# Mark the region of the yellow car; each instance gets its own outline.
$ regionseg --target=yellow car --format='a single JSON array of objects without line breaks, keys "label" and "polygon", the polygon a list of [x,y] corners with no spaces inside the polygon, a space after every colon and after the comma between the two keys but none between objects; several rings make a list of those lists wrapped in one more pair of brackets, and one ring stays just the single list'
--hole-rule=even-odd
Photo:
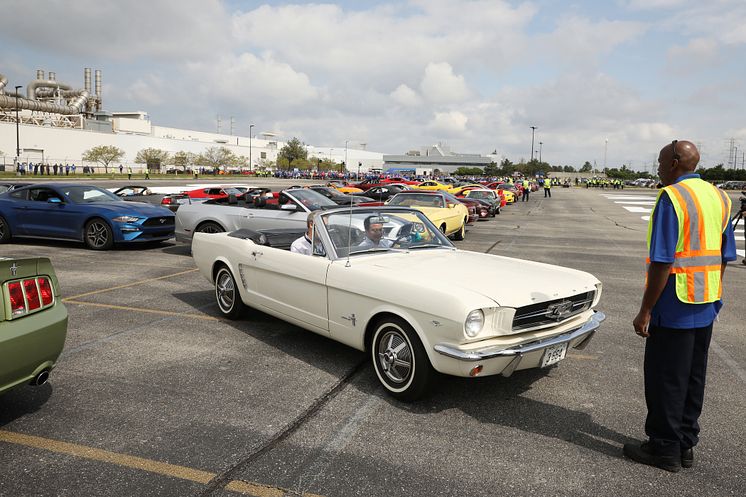
[{"label": "yellow car", "polygon": [[341,192],[346,194],[361,193],[364,191],[359,188],[350,186],[340,182],[335,181],[327,183],[327,186],[334,188]]},{"label": "yellow car", "polygon": [[469,211],[464,204],[452,200],[442,193],[438,192],[420,192],[415,189],[398,193],[386,203],[390,206],[410,207],[420,211],[442,232],[448,236],[452,235],[455,240],[463,240],[465,236],[465,227],[469,217]]},{"label": "yellow car", "polygon": [[502,190],[502,192],[505,197],[506,203],[510,204],[511,203],[515,203],[516,199],[514,193],[508,190]]},{"label": "yellow car", "polygon": [[468,184],[464,185],[452,187],[447,190],[448,192],[454,195],[458,195],[463,194],[466,190],[475,188],[484,189],[486,186],[479,184]]},{"label": "yellow car", "polygon": [[444,190],[448,190],[454,187],[452,186],[454,185],[441,183],[437,181],[432,180],[426,181],[412,187],[415,189],[433,191]]}]

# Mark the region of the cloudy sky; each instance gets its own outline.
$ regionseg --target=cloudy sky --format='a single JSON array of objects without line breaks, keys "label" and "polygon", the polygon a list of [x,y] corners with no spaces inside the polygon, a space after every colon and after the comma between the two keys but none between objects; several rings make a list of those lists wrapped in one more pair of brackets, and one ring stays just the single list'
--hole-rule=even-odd
[{"label": "cloudy sky", "polygon": [[273,131],[319,146],[344,146],[345,140],[368,143],[368,149],[395,154],[442,141],[458,152],[489,153],[495,150],[514,161],[531,156],[531,126],[537,126],[536,142],[543,141],[542,158],[550,163],[580,165],[586,160],[603,165],[606,139],[609,167],[626,163],[637,169],[650,168],[660,147],[673,139],[689,139],[701,145],[704,165],[727,162],[731,137],[746,148],[746,3],[742,0],[633,0],[525,1],[475,0],[343,1],[332,3],[188,0],[129,2],[101,0],[42,1],[6,0],[0,21],[1,73],[9,77],[9,86],[29,83],[38,68],[57,72],[57,79],[81,88],[84,66],[103,70],[105,109],[115,111],[146,110],[157,125],[214,131],[219,113],[226,133],[230,115],[235,119],[235,134],[248,135],[248,124],[255,123],[254,132]]}]

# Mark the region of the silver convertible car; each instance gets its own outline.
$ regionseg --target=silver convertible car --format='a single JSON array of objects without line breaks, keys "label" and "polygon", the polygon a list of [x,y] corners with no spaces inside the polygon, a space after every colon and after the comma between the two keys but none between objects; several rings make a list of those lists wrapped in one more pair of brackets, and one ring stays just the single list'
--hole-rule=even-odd
[{"label": "silver convertible car", "polygon": [[[501,374],[508,377],[516,370],[551,366],[564,359],[569,347],[582,348],[589,342],[605,315],[594,310],[601,296],[601,284],[593,275],[573,269],[457,249],[421,211],[407,208],[382,206],[316,210],[308,256],[265,243],[269,236],[238,232],[194,235],[192,255],[201,274],[213,284],[219,310],[226,318],[238,319],[249,306],[368,353],[381,385],[394,397],[410,401],[423,395],[436,377],[435,372],[467,377]],[[486,274],[498,275],[518,283],[507,287],[497,278],[481,278]]]},{"label": "silver convertible car", "polygon": [[338,205],[319,193],[307,188],[295,188],[282,191],[277,198],[269,198],[262,196],[243,198],[229,197],[181,205],[176,213],[175,228],[176,241],[191,243],[194,232],[216,233],[244,229],[258,230],[267,229],[305,229],[308,213],[316,210],[336,208]]}]

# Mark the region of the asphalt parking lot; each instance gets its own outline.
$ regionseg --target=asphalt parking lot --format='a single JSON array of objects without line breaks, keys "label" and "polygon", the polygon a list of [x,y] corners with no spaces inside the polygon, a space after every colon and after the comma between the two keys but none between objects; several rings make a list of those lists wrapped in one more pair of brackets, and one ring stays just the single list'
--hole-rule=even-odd
[{"label": "asphalt parking lot", "polygon": [[[674,475],[622,459],[621,444],[642,438],[645,411],[642,378],[643,340],[634,334],[631,322],[638,309],[644,277],[646,222],[595,190],[554,188],[551,200],[534,193],[529,202],[508,206],[498,218],[472,226],[460,248],[572,267],[590,272],[605,284],[600,306],[608,319],[585,351],[572,351],[556,368],[517,372],[511,378],[443,379],[428,399],[407,405],[387,397],[362,353],[255,311],[240,323],[219,319],[211,284],[198,275],[186,246],[173,243],[145,250],[119,249],[99,254],[72,243],[21,240],[0,247],[0,256],[48,256],[54,263],[70,317],[66,347],[46,386],[15,389],[0,398],[0,496],[281,496],[285,495],[344,496],[642,495],[721,496],[746,494],[746,342],[742,324],[746,311],[746,266],[732,262],[725,274],[724,307],[713,336],[701,438],[694,467]],[[475,274],[473,278],[500,278],[499,274]],[[624,190],[619,195],[641,194]]]}]

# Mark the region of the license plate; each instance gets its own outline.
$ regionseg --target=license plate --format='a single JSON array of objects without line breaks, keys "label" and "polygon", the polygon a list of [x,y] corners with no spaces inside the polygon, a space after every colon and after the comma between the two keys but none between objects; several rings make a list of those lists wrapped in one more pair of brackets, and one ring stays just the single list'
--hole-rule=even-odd
[{"label": "license plate", "polygon": [[557,363],[565,358],[567,350],[567,343],[564,343],[553,346],[547,347],[544,352],[541,363],[541,368],[547,367]]}]

